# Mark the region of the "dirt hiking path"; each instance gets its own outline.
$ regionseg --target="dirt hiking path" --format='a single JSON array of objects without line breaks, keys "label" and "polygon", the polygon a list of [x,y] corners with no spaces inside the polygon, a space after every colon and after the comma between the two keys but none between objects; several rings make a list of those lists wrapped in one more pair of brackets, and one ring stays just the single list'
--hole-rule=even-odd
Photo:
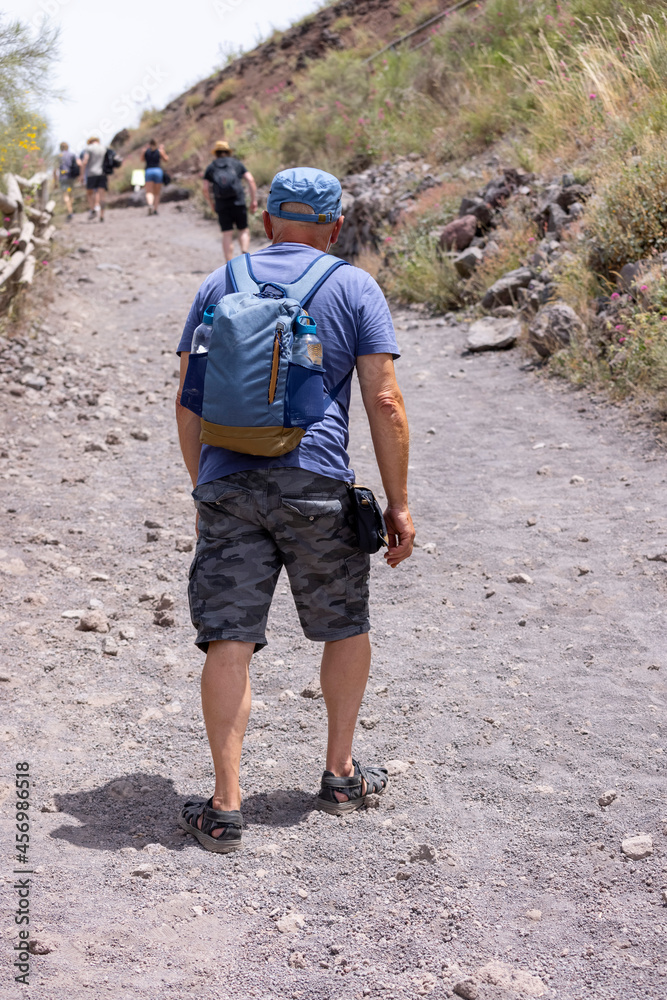
[{"label": "dirt hiking path", "polygon": [[[190,208],[164,207],[155,219],[138,210],[109,212],[104,226],[78,216],[66,234],[72,245],[33,340],[2,346],[1,550],[0,555],[4,869],[0,996],[38,998],[259,998],[267,1000],[445,997],[463,980],[459,995],[486,1000],[525,998],[657,1000],[666,996],[667,807],[665,803],[667,524],[665,459],[614,410],[521,371],[518,353],[462,357],[463,329],[398,310],[396,320],[403,356],[398,367],[412,425],[412,504],[421,548],[394,573],[376,556],[373,580],[374,664],[355,748],[362,760],[389,763],[392,784],[378,805],[340,820],[311,810],[324,758],[324,702],[301,694],[316,677],[319,648],[303,639],[285,581],[279,583],[267,648],[252,661],[254,704],[243,760],[245,850],[225,858],[207,853],[175,826],[185,796],[211,793],[211,770],[199,703],[200,652],[195,648],[184,594],[193,541],[193,510],[173,420],[178,333],[200,280],[220,262],[219,232]],[[28,760],[32,780],[30,933],[38,942],[27,987],[14,983],[14,764]],[[351,451],[358,481],[379,485],[356,388]],[[649,834],[653,853],[635,862],[621,853],[623,839]],[[77,621],[93,609],[109,632],[77,631]],[[609,789],[617,795],[607,807],[597,801]]]}]

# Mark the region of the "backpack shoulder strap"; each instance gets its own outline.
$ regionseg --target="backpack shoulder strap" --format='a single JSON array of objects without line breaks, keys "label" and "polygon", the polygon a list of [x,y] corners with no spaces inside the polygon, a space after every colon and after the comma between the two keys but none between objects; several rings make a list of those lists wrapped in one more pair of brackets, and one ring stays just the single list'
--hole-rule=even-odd
[{"label": "backpack shoulder strap", "polygon": [[251,268],[249,258],[249,253],[236,257],[227,263],[227,266],[232,284],[235,292],[245,292],[252,294],[259,292],[259,286],[251,274]]},{"label": "backpack shoulder strap", "polygon": [[322,253],[320,257],[316,258],[296,281],[290,284],[283,285],[287,296],[297,300],[304,307],[319,288],[330,275],[341,266],[347,265],[348,262],[327,253]]},{"label": "backpack shoulder strap", "polygon": [[[347,261],[334,257],[327,253],[323,253],[311,263],[295,282],[288,284],[282,284],[275,286],[284,289],[286,297],[295,299],[304,306],[329,276],[341,266],[348,265]],[[253,294],[259,291],[260,285],[253,273],[249,253],[234,258],[227,264],[233,288],[237,292],[245,292]],[[270,281],[261,284],[272,284]]]}]

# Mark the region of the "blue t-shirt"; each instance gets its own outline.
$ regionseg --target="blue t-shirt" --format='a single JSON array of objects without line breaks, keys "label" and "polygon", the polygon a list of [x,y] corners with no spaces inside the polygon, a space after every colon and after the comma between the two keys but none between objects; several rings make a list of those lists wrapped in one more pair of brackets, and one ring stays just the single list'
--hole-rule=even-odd
[{"label": "blue t-shirt", "polygon": [[[331,390],[354,368],[357,356],[384,353],[399,356],[391,315],[383,294],[377,282],[366,272],[349,264],[336,269],[313,296],[308,305],[308,311],[317,322],[317,334],[323,345],[326,389]],[[201,453],[198,476],[198,485],[238,472],[261,468],[298,467],[332,478],[349,482],[355,481],[347,453],[351,379],[327,410],[323,420],[311,426],[295,449],[277,458],[248,455],[204,444]],[[259,281],[274,281],[287,284],[296,281],[309,265],[321,252],[305,244],[282,243],[269,246],[252,254],[252,271]],[[202,321],[204,310],[234,290],[224,265],[208,276],[199,289],[191,308],[177,349],[178,353],[190,350],[193,332]]]}]

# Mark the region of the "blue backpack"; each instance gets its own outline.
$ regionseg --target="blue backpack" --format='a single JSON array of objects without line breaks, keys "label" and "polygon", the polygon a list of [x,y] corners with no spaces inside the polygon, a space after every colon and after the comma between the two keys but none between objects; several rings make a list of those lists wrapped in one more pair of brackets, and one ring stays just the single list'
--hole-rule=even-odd
[{"label": "blue backpack", "polygon": [[287,285],[257,281],[253,275],[250,255],[234,258],[227,266],[234,292],[224,296],[215,307],[208,353],[190,354],[180,404],[201,416],[200,442],[246,454],[274,457],[290,451],[298,445],[308,427],[321,420],[350,377],[352,370],[327,394],[324,387],[322,357],[293,359],[294,326],[299,321],[312,322],[303,308],[332,272],[347,262],[325,253],[315,259],[296,281]]}]

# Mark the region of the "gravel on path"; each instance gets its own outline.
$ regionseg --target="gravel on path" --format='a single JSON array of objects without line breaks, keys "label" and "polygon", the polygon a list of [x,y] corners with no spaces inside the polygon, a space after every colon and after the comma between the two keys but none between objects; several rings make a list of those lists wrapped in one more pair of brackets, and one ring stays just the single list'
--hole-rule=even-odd
[{"label": "gravel on path", "polygon": [[[285,579],[279,582],[266,649],[252,659],[253,709],[242,763],[244,850],[229,856],[210,855],[177,828],[176,815],[186,796],[211,793],[211,768],[199,701],[201,655],[194,645],[184,589],[194,541],[191,490],[179,455],[173,412],[177,367],[174,347],[199,281],[220,261],[219,233],[189,208],[166,206],[156,219],[134,210],[109,212],[104,227],[77,216],[69,231],[71,248],[31,338],[0,345],[0,512],[0,673],[4,868],[0,996],[249,999],[299,1000],[459,996],[495,1000],[543,996],[559,1000],[659,1000],[667,995],[666,643],[667,529],[665,460],[622,414],[587,392],[576,393],[521,370],[518,352],[466,356],[464,328],[398,308],[395,317],[403,356],[397,367],[412,425],[411,495],[419,543],[412,560],[392,572],[375,556],[372,590],[374,661],[355,748],[362,759],[390,766],[388,793],[365,810],[338,819],[312,810],[324,758],[325,710],[317,689],[318,649],[302,637]],[[14,765],[27,760],[33,785],[30,809],[30,987],[15,983]],[[355,388],[351,450],[358,481],[380,485],[359,397]]]}]

